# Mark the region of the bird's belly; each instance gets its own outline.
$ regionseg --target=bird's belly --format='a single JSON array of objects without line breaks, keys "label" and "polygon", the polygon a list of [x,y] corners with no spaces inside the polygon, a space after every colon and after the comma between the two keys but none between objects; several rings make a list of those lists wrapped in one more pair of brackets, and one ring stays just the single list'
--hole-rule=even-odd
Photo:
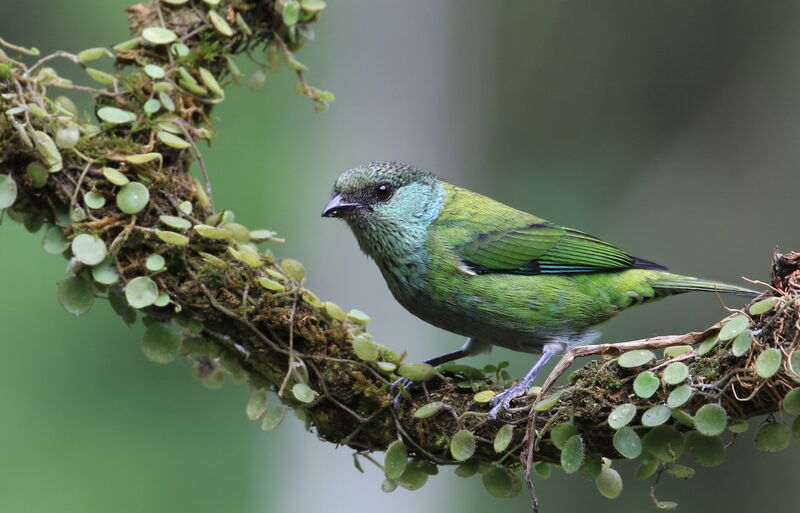
[{"label": "bird's belly", "polygon": [[521,352],[539,352],[546,342],[560,342],[569,346],[585,344],[594,339],[592,327],[607,320],[628,305],[626,296],[600,282],[589,281],[581,277],[559,276],[516,276],[487,274],[474,276],[449,276],[446,280],[427,279],[424,287],[392,288],[396,298],[410,312],[429,323],[448,331]]}]

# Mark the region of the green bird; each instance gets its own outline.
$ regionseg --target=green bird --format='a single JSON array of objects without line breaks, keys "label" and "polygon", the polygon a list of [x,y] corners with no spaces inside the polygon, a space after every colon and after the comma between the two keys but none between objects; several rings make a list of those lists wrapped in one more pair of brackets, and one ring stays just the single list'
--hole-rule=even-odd
[{"label": "green bird", "polygon": [[[321,216],[345,219],[363,252],[375,261],[395,299],[414,315],[435,326],[469,338],[460,349],[424,361],[432,366],[490,350],[493,344],[526,353],[542,353],[539,359],[526,375],[512,387],[492,397],[490,419],[509,408],[512,400],[526,393],[534,379],[549,359],[575,346],[592,343],[599,335],[593,328],[630,306],[691,290],[755,296],[756,292],[742,287],[670,273],[665,267],[641,258],[634,257],[612,245],[586,233],[558,225],[441,180],[429,172],[402,163],[377,161],[345,172],[335,182],[332,197]],[[395,385],[411,386],[409,380],[398,380]]]}]

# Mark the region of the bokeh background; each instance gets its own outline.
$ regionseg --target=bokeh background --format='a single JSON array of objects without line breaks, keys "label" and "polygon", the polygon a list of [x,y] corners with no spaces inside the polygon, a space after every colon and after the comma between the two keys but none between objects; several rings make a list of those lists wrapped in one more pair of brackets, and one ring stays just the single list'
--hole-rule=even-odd
[{"label": "bokeh background", "polygon": [[[217,204],[230,208],[248,226],[273,228],[289,239],[274,252],[299,258],[308,266],[309,286],[324,298],[369,312],[375,338],[419,360],[462,344],[459,338],[426,325],[406,313],[391,298],[374,265],[363,257],[343,224],[318,217],[339,172],[369,160],[396,159],[431,169],[446,179],[560,223],[587,231],[680,272],[735,282],[744,276],[765,281],[773,247],[800,250],[796,207],[800,184],[800,2],[675,2],[490,2],[470,0],[331,1],[316,29],[317,39],[297,56],[311,67],[310,80],[338,95],[329,113],[315,114],[309,101],[295,95],[290,72],[271,74],[260,93],[234,87],[217,112],[219,136],[207,153]],[[364,475],[354,470],[349,450],[321,443],[293,417],[267,435],[244,417],[247,387],[228,384],[212,392],[193,379],[186,364],[159,366],[144,360],[139,349],[140,327],[128,328],[102,303],[81,319],[65,314],[55,299],[55,282],[63,277],[65,262],[40,250],[40,238],[7,221],[0,230],[0,322],[3,353],[0,377],[0,506],[1,512],[290,512],[527,511],[527,495],[510,500],[492,499],[476,477],[462,481],[446,467],[420,491],[380,492],[381,474],[370,467]],[[702,469],[689,482],[664,477],[658,497],[678,501],[682,512],[779,510],[796,497],[798,445],[780,454],[757,454],[749,434],[735,444],[722,468]],[[1,0],[0,37],[49,52],[58,49],[74,51],[128,39],[123,0]],[[726,314],[717,297],[696,293],[630,311],[606,325],[604,340],[615,341],[700,329]],[[632,480],[633,465],[619,464],[626,490],[616,502],[601,498],[589,480],[556,472],[536,484],[545,511],[651,511],[647,485]],[[483,362],[510,360],[517,375],[527,369],[533,358],[499,349]],[[82,77],[65,65],[66,76]]]}]

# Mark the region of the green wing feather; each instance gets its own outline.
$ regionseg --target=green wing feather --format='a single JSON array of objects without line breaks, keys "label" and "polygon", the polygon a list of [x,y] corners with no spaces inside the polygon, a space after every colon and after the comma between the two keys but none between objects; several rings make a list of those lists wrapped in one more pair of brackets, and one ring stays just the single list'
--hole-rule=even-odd
[{"label": "green wing feather", "polygon": [[468,267],[478,273],[495,272],[518,274],[554,274],[614,271],[635,268],[666,269],[656,264],[634,257],[615,247],[597,238],[579,231],[562,227],[546,222],[508,230],[491,232],[478,235],[474,240],[455,248],[457,253]]}]

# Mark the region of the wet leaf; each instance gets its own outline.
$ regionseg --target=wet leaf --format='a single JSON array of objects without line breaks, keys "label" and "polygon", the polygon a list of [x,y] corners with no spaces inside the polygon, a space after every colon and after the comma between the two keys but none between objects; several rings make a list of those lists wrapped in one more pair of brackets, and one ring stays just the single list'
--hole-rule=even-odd
[{"label": "wet leaf", "polygon": [[657,426],[665,423],[671,416],[671,410],[669,406],[659,405],[648,409],[642,414],[642,423],[644,426],[651,427]]},{"label": "wet leaf", "polygon": [[740,314],[732,318],[721,327],[718,336],[719,340],[725,341],[733,339],[748,327],[750,323],[750,319],[745,315]]},{"label": "wet leaf", "polygon": [[608,417],[609,426],[615,429],[619,429],[629,424],[635,416],[637,410],[635,405],[631,403],[625,403],[615,408]]}]

